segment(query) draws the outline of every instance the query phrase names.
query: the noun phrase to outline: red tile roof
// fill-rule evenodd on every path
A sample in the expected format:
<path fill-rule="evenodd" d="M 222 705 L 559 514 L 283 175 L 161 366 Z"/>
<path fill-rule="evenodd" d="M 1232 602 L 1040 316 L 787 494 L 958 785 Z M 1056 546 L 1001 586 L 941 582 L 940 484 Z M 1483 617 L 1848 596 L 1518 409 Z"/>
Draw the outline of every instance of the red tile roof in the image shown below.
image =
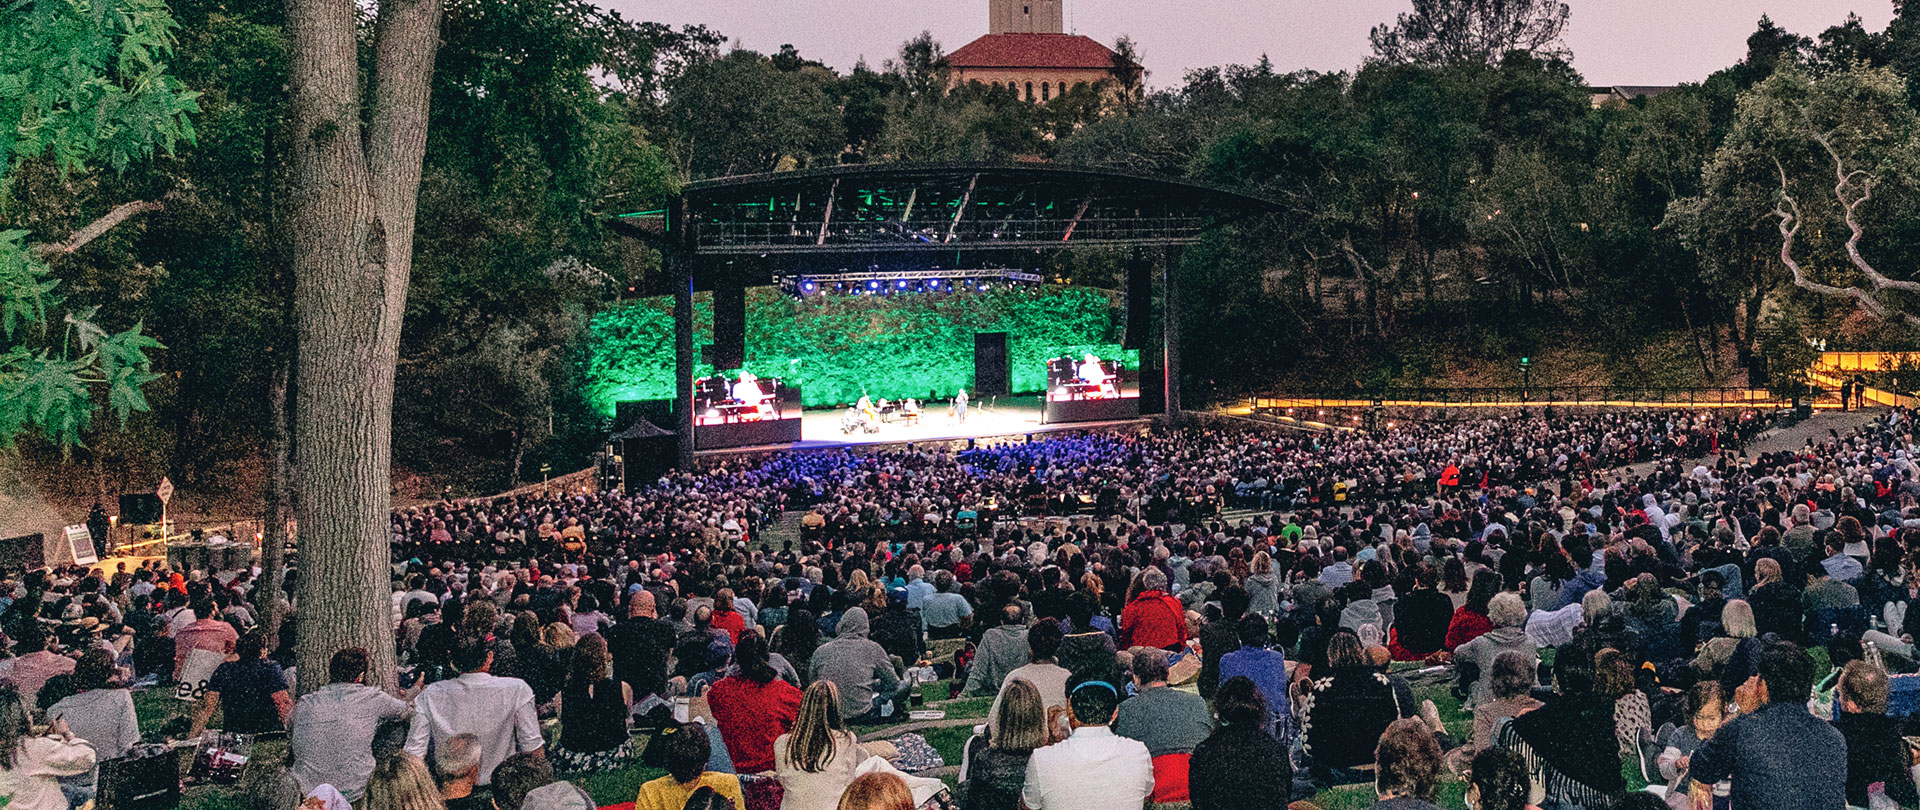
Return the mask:
<path fill-rule="evenodd" d="M 948 55 L 949 66 L 957 68 L 1072 68 L 1113 69 L 1116 53 L 1087 36 L 1064 34 L 1026 34 L 1008 33 L 983 36 Z"/>

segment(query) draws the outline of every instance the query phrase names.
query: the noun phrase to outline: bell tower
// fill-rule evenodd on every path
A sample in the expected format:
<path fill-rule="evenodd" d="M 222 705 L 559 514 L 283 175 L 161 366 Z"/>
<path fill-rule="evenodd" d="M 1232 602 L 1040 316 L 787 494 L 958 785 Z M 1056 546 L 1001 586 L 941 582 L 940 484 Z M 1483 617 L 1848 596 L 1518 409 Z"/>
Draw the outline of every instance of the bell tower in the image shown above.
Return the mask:
<path fill-rule="evenodd" d="M 989 0 L 989 34 L 1019 33 L 1056 34 L 1064 33 L 1064 0 Z"/>

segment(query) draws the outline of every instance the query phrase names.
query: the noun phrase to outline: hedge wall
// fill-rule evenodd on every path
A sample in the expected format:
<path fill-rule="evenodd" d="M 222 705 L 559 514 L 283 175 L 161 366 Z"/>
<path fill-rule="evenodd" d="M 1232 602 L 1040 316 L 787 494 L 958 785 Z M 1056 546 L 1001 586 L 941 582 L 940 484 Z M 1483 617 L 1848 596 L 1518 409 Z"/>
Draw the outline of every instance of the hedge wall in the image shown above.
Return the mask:
<path fill-rule="evenodd" d="M 959 294 L 915 294 L 892 296 L 810 296 L 799 300 L 771 286 L 747 290 L 747 370 L 764 377 L 780 377 L 803 385 L 803 403 L 809 407 L 837 406 L 857 400 L 863 390 L 876 398 L 949 398 L 960 388 L 972 388 L 974 332 L 1009 332 L 1009 354 L 1015 392 L 1034 393 L 1044 388 L 1046 358 L 1092 352 L 1104 358 L 1121 357 L 1130 369 L 1137 369 L 1138 352 L 1119 348 L 1120 297 L 1092 287 L 1050 286 Z M 598 315 L 592 323 L 586 373 L 589 401 L 610 416 L 618 400 L 673 398 L 672 304 L 669 297 L 636 300 Z M 695 297 L 696 347 L 712 342 L 712 296 L 702 293 Z M 712 374 L 711 366 L 699 362 L 696 375 Z"/>

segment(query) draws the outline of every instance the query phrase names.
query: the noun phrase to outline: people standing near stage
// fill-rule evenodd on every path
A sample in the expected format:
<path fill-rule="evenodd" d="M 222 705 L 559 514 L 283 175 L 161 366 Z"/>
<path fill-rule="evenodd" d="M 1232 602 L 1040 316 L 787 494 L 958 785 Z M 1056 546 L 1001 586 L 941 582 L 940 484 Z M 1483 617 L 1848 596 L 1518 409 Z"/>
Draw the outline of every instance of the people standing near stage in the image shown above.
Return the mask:
<path fill-rule="evenodd" d="M 965 390 L 961 389 L 957 393 L 953 400 L 953 408 L 956 421 L 960 423 L 965 423 L 967 417 L 968 397 Z"/>

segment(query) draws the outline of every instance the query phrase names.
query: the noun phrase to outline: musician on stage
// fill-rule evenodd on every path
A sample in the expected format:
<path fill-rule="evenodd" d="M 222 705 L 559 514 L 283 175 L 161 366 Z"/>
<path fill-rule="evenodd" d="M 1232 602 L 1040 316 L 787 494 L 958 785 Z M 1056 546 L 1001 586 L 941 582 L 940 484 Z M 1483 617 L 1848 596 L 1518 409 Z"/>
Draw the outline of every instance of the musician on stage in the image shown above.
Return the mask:
<path fill-rule="evenodd" d="M 879 420 L 879 414 L 877 410 L 874 406 L 869 396 L 864 393 L 858 401 L 855 408 L 871 423 L 877 423 Z"/>
<path fill-rule="evenodd" d="M 953 400 L 953 410 L 957 422 L 962 423 L 966 422 L 968 403 L 968 398 L 965 389 L 960 389 Z"/>
<path fill-rule="evenodd" d="M 738 382 L 732 387 L 732 397 L 740 403 L 753 407 L 761 417 L 772 416 L 772 395 L 765 392 L 754 374 L 742 370 Z"/>
<path fill-rule="evenodd" d="M 1083 381 L 1098 386 L 1098 395 L 1102 397 L 1112 397 L 1117 395 L 1113 375 L 1106 370 L 1097 356 L 1091 353 L 1086 353 L 1079 367 L 1079 376 Z"/>

